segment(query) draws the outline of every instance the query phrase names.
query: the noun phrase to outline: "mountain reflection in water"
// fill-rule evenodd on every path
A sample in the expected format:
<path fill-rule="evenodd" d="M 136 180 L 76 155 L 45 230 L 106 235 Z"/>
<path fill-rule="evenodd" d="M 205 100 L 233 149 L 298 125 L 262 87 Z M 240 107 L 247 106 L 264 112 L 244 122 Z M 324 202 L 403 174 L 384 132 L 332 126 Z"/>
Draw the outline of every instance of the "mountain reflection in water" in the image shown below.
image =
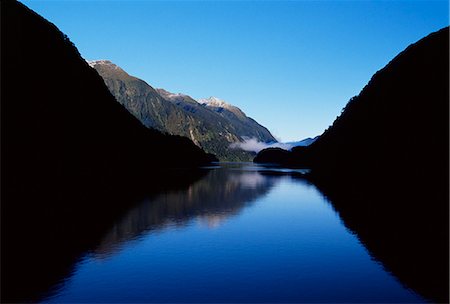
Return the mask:
<path fill-rule="evenodd" d="M 231 164 L 209 167 L 205 176 L 184 188 L 168 190 L 147 197 L 139 204 L 124 213 L 98 241 L 94 250 L 87 253 L 63 286 L 44 301 L 51 303 L 72 302 L 410 302 L 424 302 L 423 298 L 404 286 L 378 262 L 368 252 L 355 235 L 346 228 L 332 206 L 314 186 L 301 177 L 302 170 L 258 167 L 252 164 Z"/>
<path fill-rule="evenodd" d="M 104 257 L 114 253 L 123 243 L 140 237 L 143 233 L 161 230 L 173 226 L 181 227 L 188 224 L 188 222 L 197 219 L 208 227 L 213 228 L 217 227 L 228 218 L 235 215 L 258 198 L 268 193 L 275 183 L 275 179 L 265 177 L 257 171 L 230 171 L 218 169 L 210 171 L 204 178 L 190 185 L 187 189 L 167 191 L 154 197 L 146 198 L 143 202 L 132 209 L 120 220 L 113 227 L 102 240 L 95 253 L 99 257 Z"/>

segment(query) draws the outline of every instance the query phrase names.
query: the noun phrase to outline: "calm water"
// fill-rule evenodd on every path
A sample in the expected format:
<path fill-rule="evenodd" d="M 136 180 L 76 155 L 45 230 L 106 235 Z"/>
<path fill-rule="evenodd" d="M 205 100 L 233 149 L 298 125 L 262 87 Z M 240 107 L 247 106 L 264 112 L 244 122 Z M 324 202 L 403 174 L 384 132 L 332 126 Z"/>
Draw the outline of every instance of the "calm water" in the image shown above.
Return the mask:
<path fill-rule="evenodd" d="M 147 199 L 123 216 L 108 233 L 94 251 L 85 255 L 65 283 L 47 302 L 295 302 L 424 302 L 421 298 L 403 286 L 376 261 L 372 258 L 356 236 L 348 231 L 330 204 L 314 186 L 285 172 L 264 169 L 251 164 L 230 164 L 209 168 L 208 174 L 185 190 L 163 193 Z"/>

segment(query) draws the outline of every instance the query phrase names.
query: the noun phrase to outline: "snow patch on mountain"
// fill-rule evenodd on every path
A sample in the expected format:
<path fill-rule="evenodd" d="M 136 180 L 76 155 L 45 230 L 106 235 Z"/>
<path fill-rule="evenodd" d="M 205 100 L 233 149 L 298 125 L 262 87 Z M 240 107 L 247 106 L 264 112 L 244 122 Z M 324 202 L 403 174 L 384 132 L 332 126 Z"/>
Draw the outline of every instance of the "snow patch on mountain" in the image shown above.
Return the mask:
<path fill-rule="evenodd" d="M 101 59 L 103 60 L 86 60 L 87 63 L 93 68 L 97 65 L 108 65 L 115 68 L 116 69 L 121 69 L 118 66 L 111 62 L 112 61 Z"/>
<path fill-rule="evenodd" d="M 228 103 L 223 100 L 216 97 L 210 96 L 212 97 L 199 99 L 197 100 L 200 104 L 204 104 L 208 106 L 218 107 L 227 108 L 233 107 L 232 105 Z"/>

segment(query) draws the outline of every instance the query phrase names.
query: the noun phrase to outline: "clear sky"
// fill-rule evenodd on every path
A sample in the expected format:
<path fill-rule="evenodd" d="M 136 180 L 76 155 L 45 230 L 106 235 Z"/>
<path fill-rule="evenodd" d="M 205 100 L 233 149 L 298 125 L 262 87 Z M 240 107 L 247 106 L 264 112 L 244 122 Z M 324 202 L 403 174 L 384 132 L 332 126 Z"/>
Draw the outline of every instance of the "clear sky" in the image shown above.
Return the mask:
<path fill-rule="evenodd" d="M 59 27 L 75 44 L 85 59 L 109 59 L 131 74 L 144 80 L 154 87 L 187 94 L 195 98 L 215 96 L 234 104 L 266 127 L 278 138 L 284 141 L 297 140 L 321 134 L 334 120 L 351 97 L 357 95 L 373 74 L 384 66 L 408 45 L 449 24 L 449 1 L 363 1 L 163 1 L 93 1 L 21 0 L 29 7 Z"/>

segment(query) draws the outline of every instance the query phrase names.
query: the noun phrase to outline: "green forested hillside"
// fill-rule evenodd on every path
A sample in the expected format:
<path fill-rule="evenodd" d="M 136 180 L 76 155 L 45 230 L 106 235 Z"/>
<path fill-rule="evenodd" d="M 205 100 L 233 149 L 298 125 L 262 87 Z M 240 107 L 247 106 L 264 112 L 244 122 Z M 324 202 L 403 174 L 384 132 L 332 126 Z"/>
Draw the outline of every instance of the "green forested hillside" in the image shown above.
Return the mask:
<path fill-rule="evenodd" d="M 145 125 L 170 134 L 183 136 L 188 138 L 207 152 L 216 155 L 221 161 L 252 161 L 254 153 L 229 147 L 233 143 L 242 141 L 246 138 L 255 138 L 260 141 L 267 142 L 276 141 L 269 131 L 247 116 L 240 110 L 227 104 L 227 107 L 214 106 L 207 103 L 199 103 L 188 95 L 171 93 L 163 89 L 155 89 L 142 80 L 129 75 L 121 68 L 109 61 L 102 60 L 98 61 L 90 61 L 90 65 L 102 76 L 109 89 L 119 102 L 123 105 Z"/>

